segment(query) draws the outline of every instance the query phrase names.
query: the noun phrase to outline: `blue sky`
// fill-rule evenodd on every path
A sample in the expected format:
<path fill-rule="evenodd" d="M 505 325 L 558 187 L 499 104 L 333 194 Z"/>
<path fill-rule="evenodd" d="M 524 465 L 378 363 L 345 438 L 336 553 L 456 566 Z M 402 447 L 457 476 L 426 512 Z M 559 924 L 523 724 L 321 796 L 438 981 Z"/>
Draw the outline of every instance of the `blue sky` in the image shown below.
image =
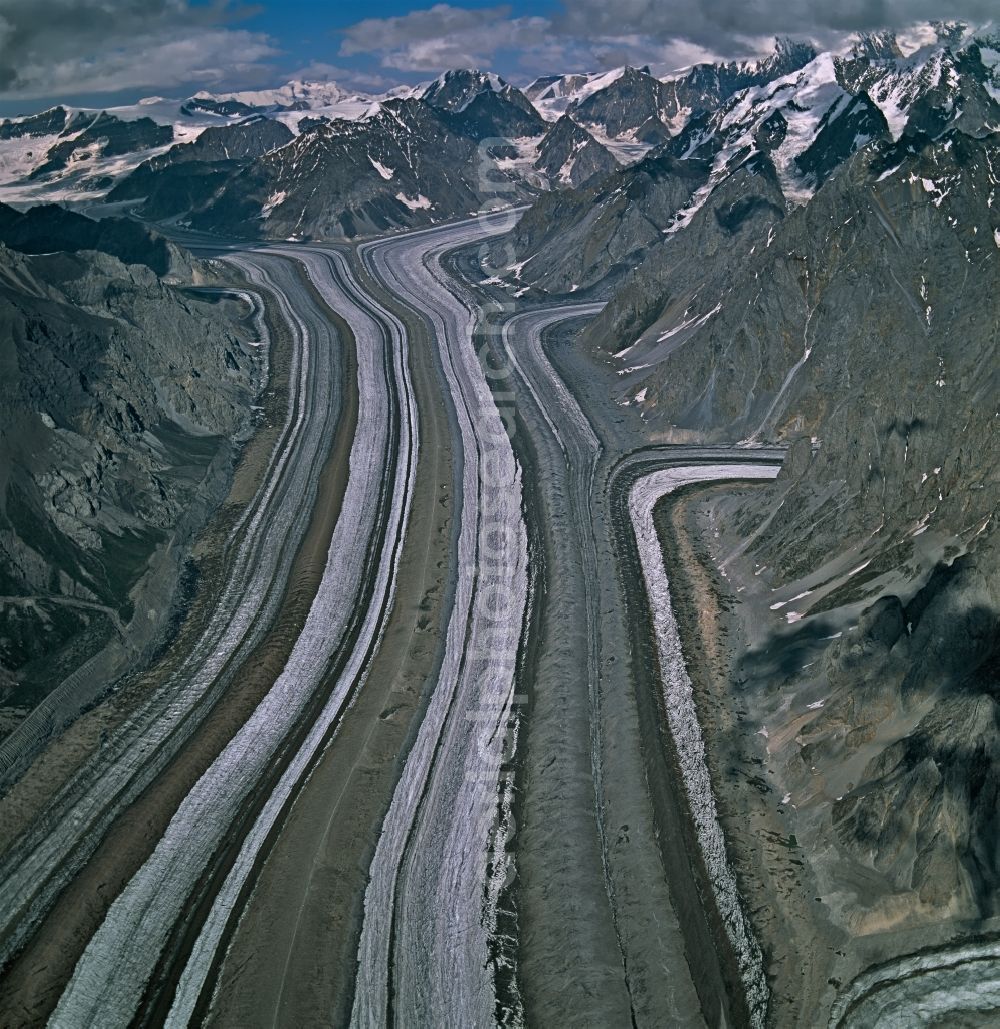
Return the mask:
<path fill-rule="evenodd" d="M 280 42 L 287 55 L 284 65 L 300 67 L 325 64 L 356 74 L 355 84 L 362 88 L 372 88 L 369 79 L 380 78 L 395 84 L 401 81 L 419 81 L 429 76 L 419 72 L 440 72 L 445 67 L 410 69 L 383 65 L 380 54 L 367 52 L 343 53 L 351 28 L 361 22 L 400 19 L 419 11 L 433 9 L 433 2 L 425 5 L 389 0 L 373 0 L 363 5 L 338 3 L 328 4 L 299 0 L 281 3 L 267 2 L 257 5 L 259 12 L 246 20 L 245 26 L 267 34 Z M 556 0 L 537 3 L 513 2 L 500 3 L 484 1 L 442 5 L 471 12 L 490 12 L 502 8 L 504 21 L 551 16 L 562 8 Z M 497 51 L 493 61 L 518 77 L 516 56 L 503 49 Z"/>
<path fill-rule="evenodd" d="M 519 85 L 543 73 L 601 70 L 625 64 L 652 64 L 659 73 L 711 59 L 749 57 L 771 50 L 776 33 L 831 45 L 852 31 L 904 26 L 942 16 L 941 0 L 673 0 L 457 0 L 439 3 L 372 0 L 363 5 L 286 0 L 63 0 L 0 0 L 0 115 L 31 113 L 59 101 L 86 106 L 112 106 L 152 95 L 183 97 L 201 88 L 217 92 L 277 85 L 293 77 L 334 80 L 352 89 L 376 93 L 397 84 L 427 80 L 448 67 L 474 66 L 497 72 Z M 991 18 L 996 0 L 949 0 L 947 15 L 979 24 Z"/>
<path fill-rule="evenodd" d="M 463 2 L 459 4 L 416 4 L 402 0 L 371 0 L 363 5 L 290 0 L 81 0 L 0 0 L 0 115 L 36 112 L 58 101 L 89 106 L 110 106 L 153 94 L 181 96 L 203 87 L 217 91 L 275 85 L 293 76 L 333 78 L 359 90 L 377 91 L 399 83 L 420 81 L 438 73 L 452 57 L 467 57 L 492 66 L 504 65 L 520 79 L 530 79 L 530 69 L 519 67 L 516 53 L 492 45 L 498 32 L 519 50 L 525 45 L 516 30 L 540 35 L 549 15 L 562 9 L 556 0 L 534 3 Z M 433 54 L 415 52 L 437 38 L 468 43 L 440 51 L 440 68 Z M 383 52 L 378 45 L 388 29 L 394 41 L 392 53 Z M 411 38 L 415 47 L 399 45 Z M 362 33 L 353 39 L 352 28 Z"/>

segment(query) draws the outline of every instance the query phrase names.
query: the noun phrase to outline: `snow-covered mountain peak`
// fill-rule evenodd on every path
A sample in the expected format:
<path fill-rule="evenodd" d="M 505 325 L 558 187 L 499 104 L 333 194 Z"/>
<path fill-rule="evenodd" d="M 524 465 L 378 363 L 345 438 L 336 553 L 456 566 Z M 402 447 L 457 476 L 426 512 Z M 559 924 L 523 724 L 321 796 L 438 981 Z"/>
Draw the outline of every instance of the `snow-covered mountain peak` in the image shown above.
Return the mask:
<path fill-rule="evenodd" d="M 524 91 L 546 121 L 556 121 L 573 106 L 578 104 L 592 95 L 611 86 L 624 75 L 626 68 L 620 67 L 607 71 L 588 73 L 578 73 L 550 76 L 536 80 Z"/>
<path fill-rule="evenodd" d="M 497 152 L 501 160 L 515 162 L 506 170 L 532 184 L 541 171 L 550 184 L 572 187 L 609 167 L 608 154 L 627 166 L 656 148 L 666 148 L 674 161 L 706 162 L 709 192 L 740 168 L 771 175 L 790 204 L 804 202 L 852 153 L 878 138 L 893 143 L 907 134 L 935 137 L 952 128 L 981 135 L 1000 126 L 1000 36 L 993 26 L 926 25 L 897 36 L 888 31 L 857 35 L 838 51 L 818 54 L 810 43 L 779 37 L 771 53 L 759 59 L 700 64 L 661 80 L 646 68 L 627 65 L 599 72 L 548 75 L 520 91 L 492 72 L 455 68 L 420 86 L 402 86 L 376 97 L 348 91 L 335 82 L 295 79 L 273 88 L 227 92 L 201 91 L 183 100 L 154 96 L 106 111 L 61 107 L 33 116 L 0 123 L 1 198 L 17 202 L 97 198 L 130 176 L 133 195 L 150 176 L 179 181 L 195 180 L 196 165 L 208 184 L 232 174 L 232 165 L 248 166 L 304 134 L 303 159 L 313 160 L 336 138 L 360 130 L 367 140 L 447 133 L 473 143 L 500 138 L 511 140 L 511 154 Z"/>
<path fill-rule="evenodd" d="M 370 96 L 348 92 L 334 82 L 294 80 L 272 89 L 218 93 L 201 91 L 183 100 L 150 95 L 131 105 L 97 109 L 58 106 L 40 114 L 0 122 L 0 200 L 26 202 L 93 199 L 145 161 L 163 154 L 173 145 L 192 143 L 208 129 L 230 128 L 244 135 L 238 126 L 249 124 L 249 119 L 262 117 L 282 123 L 293 135 L 316 120 L 358 120 L 379 107 Z M 265 129 L 264 136 L 269 139 L 276 134 Z"/>
<path fill-rule="evenodd" d="M 964 32 L 961 38 L 967 41 L 960 48 L 949 42 L 926 45 L 903 59 L 874 66 L 844 64 L 841 69 L 842 79 L 851 91 L 865 90 L 887 119 L 893 138 L 898 140 L 907 130 L 937 136 L 951 125 L 960 123 L 971 132 L 991 131 L 1000 126 L 1000 83 L 993 62 L 993 50 Z"/>
<path fill-rule="evenodd" d="M 489 91 L 500 94 L 509 86 L 499 75 L 483 72 L 477 69 L 453 69 L 445 72 L 424 89 L 420 96 L 425 102 L 436 108 L 453 112 L 462 112 L 481 93 Z"/>
<path fill-rule="evenodd" d="M 333 81 L 292 80 L 276 88 L 219 93 L 204 91 L 194 94 L 192 99 L 213 101 L 221 103 L 231 101 L 258 109 L 275 107 L 302 108 L 314 109 L 328 107 L 349 99 L 372 99 L 367 96 L 346 90 Z"/>
<path fill-rule="evenodd" d="M 691 116 L 682 132 L 667 145 L 675 159 L 707 161 L 712 165 L 708 180 L 692 201 L 693 212 L 721 185 L 742 169 L 773 177 L 790 207 L 805 204 L 834 172 L 859 150 L 878 141 L 890 146 L 903 138 L 937 138 L 954 128 L 977 136 L 1000 130 L 1000 83 L 996 79 L 1000 53 L 973 41 L 961 47 L 934 41 L 903 57 L 889 33 L 860 39 L 840 53 L 824 52 L 796 71 L 741 90 L 713 110 Z"/>
<path fill-rule="evenodd" d="M 876 61 L 887 60 L 894 60 L 902 58 L 903 54 L 895 33 L 890 31 L 858 33 L 851 41 L 847 56 L 856 59 L 864 59 Z"/>
<path fill-rule="evenodd" d="M 542 76 L 536 79 L 523 90 L 526 96 L 538 105 L 563 98 L 572 99 L 589 80 L 597 76 L 589 73 L 573 73 Z"/>
<path fill-rule="evenodd" d="M 786 73 L 802 66 L 815 58 L 818 53 L 817 49 L 810 41 L 798 39 L 788 36 L 776 36 L 774 43 L 774 51 L 755 62 L 758 72 L 765 74 Z"/>

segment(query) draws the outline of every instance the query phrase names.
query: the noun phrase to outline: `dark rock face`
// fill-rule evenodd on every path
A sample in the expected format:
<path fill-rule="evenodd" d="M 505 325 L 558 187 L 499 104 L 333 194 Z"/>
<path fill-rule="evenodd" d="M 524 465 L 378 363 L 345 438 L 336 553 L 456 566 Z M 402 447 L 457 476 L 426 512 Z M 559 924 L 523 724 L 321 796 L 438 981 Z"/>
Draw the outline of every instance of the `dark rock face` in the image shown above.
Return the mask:
<path fill-rule="evenodd" d="M 218 100 L 213 98 L 196 96 L 186 101 L 181 107 L 181 114 L 190 116 L 198 112 L 203 112 L 225 116 L 245 117 L 255 113 L 255 108 L 240 101 L 234 100 Z"/>
<path fill-rule="evenodd" d="M 454 132 L 453 116 L 413 99 L 387 101 L 373 117 L 357 122 L 338 122 L 319 126 L 285 146 L 227 174 L 218 164 L 210 168 L 222 181 L 210 192 L 204 191 L 188 217 L 193 226 L 206 231 L 281 238 L 346 238 L 473 212 L 488 197 L 499 191 L 508 199 L 518 196 L 521 188 L 496 166 L 488 154 L 481 154 L 476 139 Z M 197 183 L 187 193 L 194 201 L 198 194 Z"/>
<path fill-rule="evenodd" d="M 586 125 L 599 126 L 608 136 L 619 137 L 634 132 L 651 119 L 659 119 L 669 106 L 667 87 L 645 70 L 627 67 L 619 77 L 603 89 L 597 91 L 572 106 L 569 113 L 577 120 Z"/>
<path fill-rule="evenodd" d="M 821 185 L 842 164 L 858 150 L 874 140 L 888 138 L 889 128 L 882 111 L 863 93 L 857 96 L 841 98 L 824 114 L 817 133 L 807 149 L 795 157 L 795 163 L 812 185 Z"/>
<path fill-rule="evenodd" d="M 148 118 L 142 118 L 132 121 L 124 121 L 112 115 L 102 112 L 95 116 L 76 116 L 60 134 L 66 138 L 53 145 L 47 153 L 45 162 L 35 168 L 30 177 L 36 179 L 66 168 L 70 160 L 124 155 L 169 144 L 173 139 L 173 127 L 160 125 Z"/>
<path fill-rule="evenodd" d="M 505 84 L 499 91 L 489 88 L 482 89 L 463 107 L 457 110 L 444 107 L 452 116 L 451 125 L 456 133 L 478 141 L 493 138 L 518 138 L 535 136 L 545 131 L 547 125 L 525 96 L 513 87 Z"/>
<path fill-rule="evenodd" d="M 733 271 L 785 216 L 783 198 L 772 168 L 745 165 L 728 178 L 690 222 L 679 226 L 675 218 L 686 202 L 681 199 L 665 226 L 653 239 L 641 262 L 625 284 L 616 290 L 607 306 L 588 329 L 587 338 L 606 350 L 628 347 L 647 332 L 651 339 L 665 334 L 662 349 L 657 344 L 656 355 L 666 358 L 677 348 L 684 346 L 690 335 L 700 330 L 699 319 L 713 308 L 716 301 L 703 305 L 700 299 L 725 294 Z M 712 388 L 700 396 L 700 389 L 692 397 L 692 408 L 680 424 L 692 429 L 710 428 L 718 417 Z M 688 170 L 692 162 L 677 162 L 674 167 Z M 704 177 L 689 184 L 696 186 Z"/>
<path fill-rule="evenodd" d="M 240 167 L 238 163 L 229 161 L 213 162 L 190 161 L 174 164 L 159 172 L 141 167 L 112 189 L 106 199 L 110 202 L 125 200 L 142 200 L 139 210 L 144 217 L 154 220 L 177 218 L 203 206 L 207 197 L 211 197 L 226 184 Z"/>
<path fill-rule="evenodd" d="M 254 160 L 289 143 L 295 137 L 283 123 L 260 117 L 254 117 L 231 125 L 206 128 L 193 142 L 176 146 L 140 165 L 107 194 L 108 202 L 143 199 L 143 211 L 146 216 L 157 220 L 179 216 L 197 208 L 237 171 Z"/>
<path fill-rule="evenodd" d="M 659 117 L 650 117 L 635 130 L 634 135 L 636 141 L 647 144 L 653 147 L 657 147 L 667 142 L 670 137 L 669 129 Z"/>
<path fill-rule="evenodd" d="M 558 187 L 577 187 L 596 177 L 602 177 L 619 168 L 617 162 L 611 153 L 568 116 L 564 114 L 548 131 L 539 146 L 539 155 L 534 167 L 546 175 L 550 183 Z"/>
<path fill-rule="evenodd" d="M 55 205 L 40 205 L 21 213 L 0 202 L 0 242 L 11 249 L 30 254 L 43 254 L 59 251 L 75 253 L 84 250 L 101 251 L 129 264 L 143 264 L 160 277 L 178 273 L 186 275 L 190 268 L 183 253 L 163 237 L 128 219 L 110 218 L 97 221 Z"/>
<path fill-rule="evenodd" d="M 998 556 L 994 540 L 983 540 L 974 552 L 939 566 L 906 607 L 888 615 L 885 599 L 876 603 L 883 613 L 872 624 L 872 608 L 863 614 L 853 643 L 837 647 L 827 657 L 828 676 L 837 698 L 827 714 L 811 725 L 806 746 L 834 761 L 851 761 L 874 749 L 853 787 L 834 804 L 832 817 L 839 841 L 860 862 L 878 870 L 896 890 L 909 893 L 933 911 L 957 906 L 969 916 L 990 917 L 1000 908 L 1000 863 L 996 855 L 1000 785 L 1000 595 L 995 587 Z M 868 740 L 881 740 L 881 746 L 865 748 Z"/>
<path fill-rule="evenodd" d="M 659 152 L 628 168 L 620 169 L 574 192 L 545 194 L 526 212 L 508 238 L 494 245 L 495 261 L 507 261 L 510 244 L 520 266 L 518 282 L 537 284 L 556 293 L 587 287 L 606 279 L 611 282 L 639 264 L 646 254 L 662 241 L 665 229 L 709 175 L 707 165 L 698 161 L 679 162 L 667 152 Z"/>
<path fill-rule="evenodd" d="M 61 132 L 65 127 L 68 115 L 64 107 L 58 106 L 33 116 L 15 120 L 5 120 L 0 123 L 0 140 L 6 140 L 18 138 L 43 136 Z"/>
<path fill-rule="evenodd" d="M 777 38 L 774 53 L 759 61 L 695 65 L 686 75 L 666 81 L 666 117 L 672 119 L 688 111 L 693 115 L 715 110 L 737 93 L 750 87 L 764 85 L 801 69 L 816 58 L 817 52 L 812 45 L 784 38 Z"/>
<path fill-rule="evenodd" d="M 325 116 L 307 116 L 299 120 L 298 126 L 300 133 L 308 132 L 325 125 L 330 125 L 333 119 Z"/>
<path fill-rule="evenodd" d="M 130 620 L 138 602 L 169 609 L 169 593 L 154 598 L 139 591 L 156 549 L 171 540 L 182 522 L 189 534 L 222 497 L 230 440 L 245 430 L 257 375 L 252 349 L 239 343 L 233 311 L 168 287 L 149 269 L 94 252 L 28 257 L 0 247 L 0 532 L 0 678 L 6 681 L 1 705 L 26 709 Z"/>
<path fill-rule="evenodd" d="M 787 136 L 788 123 L 781 110 L 775 110 L 759 124 L 754 134 L 754 143 L 761 152 L 769 153 L 779 148 L 784 142 Z"/>

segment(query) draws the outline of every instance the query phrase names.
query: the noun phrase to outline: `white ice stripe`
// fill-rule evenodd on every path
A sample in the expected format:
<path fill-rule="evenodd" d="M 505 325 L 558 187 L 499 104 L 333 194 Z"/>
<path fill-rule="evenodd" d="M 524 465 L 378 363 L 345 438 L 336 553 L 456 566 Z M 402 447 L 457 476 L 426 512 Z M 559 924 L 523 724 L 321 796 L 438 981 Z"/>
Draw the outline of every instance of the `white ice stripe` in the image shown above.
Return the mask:
<path fill-rule="evenodd" d="M 571 504 L 569 521 L 562 529 L 574 535 L 579 549 L 585 597 L 587 647 L 586 662 L 591 724 L 599 728 L 591 734 L 590 752 L 596 816 L 606 887 L 612 889 L 607 853 L 607 834 L 602 804 L 604 793 L 604 764 L 602 750 L 600 696 L 597 686 L 599 661 L 599 631 L 597 620 L 600 609 L 596 545 L 590 520 L 579 512 L 589 511 L 598 462 L 603 448 L 583 410 L 551 363 L 542 342 L 544 329 L 561 320 L 597 315 L 603 306 L 599 304 L 585 304 L 576 306 L 562 305 L 554 309 L 527 312 L 505 323 L 503 333 L 504 349 L 563 453 L 572 490 L 577 494 L 576 514 Z M 557 428 L 548 412 L 550 407 L 554 408 L 561 427 Z M 517 339 L 523 325 L 527 328 L 526 339 Z M 522 361 L 517 352 L 523 348 Z"/>
<path fill-rule="evenodd" d="M 467 305 L 449 289 L 437 259 L 443 251 L 478 238 L 494 228 L 472 223 L 367 248 L 373 270 L 387 287 L 426 317 L 434 331 L 459 427 L 462 484 L 456 587 L 439 677 L 383 826 L 367 887 L 352 1024 L 363 1028 L 386 1024 L 390 964 L 396 1024 L 487 1025 L 493 1022 L 495 997 L 484 914 L 488 856 L 507 723 L 512 701 L 513 677 L 527 594 L 527 539 L 521 511 L 521 477 L 505 429 L 472 344 L 474 317 Z"/>
<path fill-rule="evenodd" d="M 267 476 L 253 502 L 249 521 L 224 544 L 227 551 L 235 549 L 218 607 L 221 617 L 214 618 L 176 674 L 144 706 L 124 723 L 57 796 L 21 846 L 11 849 L 0 872 L 0 909 L 6 924 L 17 921 L 5 942 L 4 954 L 9 954 L 43 914 L 57 891 L 88 858 L 117 812 L 144 789 L 195 728 L 191 712 L 208 691 L 223 682 L 234 662 L 253 648 L 277 609 L 295 549 L 308 521 L 307 504 L 316 493 L 313 472 L 332 436 L 334 418 L 331 413 L 332 356 L 329 345 L 314 350 L 311 332 L 277 289 L 274 293 L 295 340 L 290 378 L 288 417 L 272 455 Z M 264 281 L 259 259 L 233 258 L 255 285 Z"/>
<path fill-rule="evenodd" d="M 629 508 L 652 614 L 668 719 L 696 829 L 717 902 L 739 962 L 741 977 L 754 1026 L 763 1026 L 768 995 L 760 947 L 743 912 L 734 875 L 729 864 L 705 755 L 705 748 L 670 595 L 669 582 L 652 513 L 661 497 L 690 483 L 734 479 L 771 479 L 780 471 L 777 465 L 747 464 L 719 464 L 661 469 L 638 480 L 630 491 Z"/>
<path fill-rule="evenodd" d="M 813 345 L 809 340 L 809 333 L 813 316 L 815 312 L 815 307 L 811 307 L 807 315 L 803 331 L 802 343 L 804 348 L 802 357 L 797 360 L 788 371 L 777 393 L 771 403 L 766 414 L 757 428 L 748 438 L 747 442 L 757 442 L 769 425 L 772 418 L 776 413 L 780 414 L 779 406 L 787 393 L 792 382 L 811 356 Z M 808 269 L 806 273 L 808 283 Z"/>
<path fill-rule="evenodd" d="M 234 866 L 216 898 L 182 975 L 166 1025 L 180 1027 L 188 1025 L 230 915 L 265 840 L 296 784 L 300 781 L 342 709 L 345 700 L 358 677 L 368 678 L 364 662 L 374 640 L 381 639 L 396 586 L 396 575 L 400 558 L 402 534 L 408 520 L 415 478 L 419 439 L 417 410 L 409 375 L 408 344 L 404 326 L 395 316 L 367 297 L 364 302 L 372 307 L 390 327 L 395 378 L 404 407 L 399 436 L 398 459 L 393 492 L 393 505 L 380 562 L 378 579 L 361 632 L 350 659 L 324 709 L 271 795 L 246 840 Z M 360 289 L 338 256 L 338 271 L 356 298 L 360 299 Z M 322 281 L 313 268 L 310 273 L 317 287 L 336 305 L 336 301 L 319 285 Z"/>
<path fill-rule="evenodd" d="M 17 767 L 23 758 L 29 758 L 52 730 L 60 728 L 63 723 L 80 709 L 81 693 L 86 690 L 96 692 L 100 684 L 89 681 L 80 682 L 81 675 L 73 674 L 48 695 L 0 744 L 0 780 Z M 260 329 L 265 332 L 259 301 L 251 300 L 254 306 L 254 319 Z M 232 535 L 242 528 L 243 522 L 253 509 L 249 507 Z M 249 300 L 252 295 L 244 291 L 236 291 Z M 294 359 L 297 363 L 301 356 L 296 349 Z M 294 395 L 290 399 L 290 415 L 294 404 Z"/>
<path fill-rule="evenodd" d="M 555 396 L 563 415 L 572 421 L 580 437 L 596 454 L 601 446 L 587 418 L 559 375 L 553 369 L 541 343 L 542 332 L 549 326 L 571 318 L 596 315 L 604 308 L 603 303 L 556 307 L 547 312 L 535 311 L 514 317 L 504 324 L 502 334 L 504 346 L 513 366 L 527 386 L 553 436 L 566 456 L 566 451 L 561 432 L 557 428 L 548 412 L 549 403 L 542 398 L 540 386 L 535 377 L 535 370 L 540 368 L 547 381 L 547 387 Z M 518 346 L 511 341 L 524 322 L 530 326 L 526 342 L 526 346 L 531 355 L 533 367 L 529 368 L 519 360 Z"/>
<path fill-rule="evenodd" d="M 862 973 L 839 994 L 831 1010 L 828 1026 L 849 1029 L 868 1029 L 875 1026 L 891 1029 L 911 1029 L 916 1026 L 953 1024 L 941 1017 L 948 1014 L 996 1012 L 1000 1007 L 1000 941 L 972 942 L 906 956 Z"/>
<path fill-rule="evenodd" d="M 329 301 L 351 323 L 357 344 L 358 398 L 357 428 L 350 456 L 348 482 L 329 550 L 326 569 L 302 631 L 280 677 L 251 716 L 184 799 L 150 858 L 116 899 L 80 959 L 53 1015 L 52 1026 L 81 1027 L 127 1024 L 133 1016 L 164 943 L 213 853 L 224 839 L 239 805 L 260 779 L 284 739 L 297 722 L 323 676 L 348 627 L 364 576 L 366 556 L 384 478 L 390 420 L 386 401 L 382 333 L 379 324 L 331 280 L 323 281 L 325 262 L 316 254 L 299 255 L 314 281 L 323 284 Z"/>

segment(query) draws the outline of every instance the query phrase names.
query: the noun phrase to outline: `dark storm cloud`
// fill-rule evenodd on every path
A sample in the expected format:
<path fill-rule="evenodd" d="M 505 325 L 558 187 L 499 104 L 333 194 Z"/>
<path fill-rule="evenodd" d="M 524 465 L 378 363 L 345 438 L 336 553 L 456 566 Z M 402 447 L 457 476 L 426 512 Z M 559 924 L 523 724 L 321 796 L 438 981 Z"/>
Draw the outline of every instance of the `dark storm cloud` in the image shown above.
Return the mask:
<path fill-rule="evenodd" d="M 888 28 L 897 30 L 934 20 L 961 20 L 977 26 L 993 18 L 996 0 L 851 0 L 564 0 L 562 9 L 545 17 L 525 15 L 523 7 L 498 6 L 472 9 L 441 3 L 397 17 L 366 19 L 342 32 L 342 55 L 371 55 L 385 67 L 409 70 L 436 70 L 455 65 L 488 65 L 515 60 L 521 68 L 535 73 L 560 68 L 598 68 L 623 63 L 653 63 L 670 68 L 713 57 L 735 57 L 763 51 L 776 34 L 811 39 L 823 45 L 834 45 L 852 33 Z"/>
<path fill-rule="evenodd" d="M 511 17 L 511 8 L 505 5 L 471 10 L 438 3 L 429 9 L 413 11 L 403 16 L 363 20 L 345 31 L 341 51 L 342 55 L 379 54 L 384 65 L 407 70 L 437 70 L 447 67 L 467 66 L 487 63 L 498 49 L 528 49 L 540 43 L 550 31 L 549 20 L 539 17 Z"/>
<path fill-rule="evenodd" d="M 617 35 L 635 33 L 662 40 L 679 38 L 717 48 L 735 40 L 786 34 L 823 38 L 885 28 L 901 29 L 919 22 L 960 19 L 974 24 L 989 21 L 996 13 L 996 0 L 957 0 L 948 4 L 933 0 L 744 0 L 620 0 L 611 4 L 600 0 L 566 0 L 564 13 L 553 20 L 553 31 L 564 35 Z"/>
<path fill-rule="evenodd" d="M 195 79 L 212 82 L 262 69 L 261 62 L 276 53 L 267 37 L 231 26 L 245 12 L 224 0 L 208 5 L 193 6 L 185 0 L 0 0 L 0 97 L 28 97 L 52 95 L 62 92 L 109 92 L 134 87 L 167 86 Z"/>

